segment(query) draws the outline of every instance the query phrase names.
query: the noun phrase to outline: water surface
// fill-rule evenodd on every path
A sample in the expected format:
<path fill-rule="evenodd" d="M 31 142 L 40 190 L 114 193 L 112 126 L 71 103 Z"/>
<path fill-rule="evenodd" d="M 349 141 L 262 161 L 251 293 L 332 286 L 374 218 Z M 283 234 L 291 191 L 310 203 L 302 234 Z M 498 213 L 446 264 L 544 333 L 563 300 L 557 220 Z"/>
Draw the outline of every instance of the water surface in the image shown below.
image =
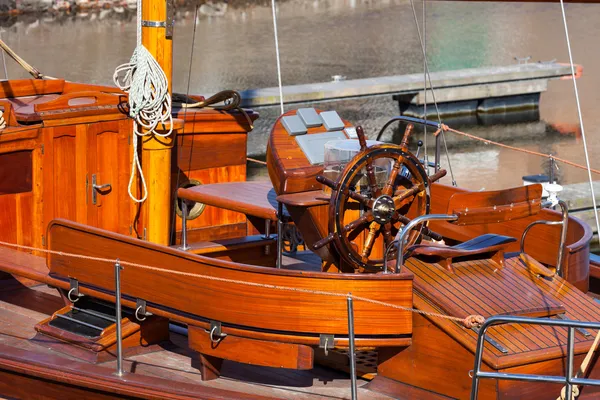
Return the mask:
<path fill-rule="evenodd" d="M 395 0 L 366 1 L 356 0 L 292 0 L 277 4 L 283 81 L 285 85 L 327 81 L 334 75 L 343 75 L 350 79 L 421 72 L 424 68 L 410 2 Z M 527 3 L 427 2 L 427 50 L 431 71 L 472 67 L 513 64 L 515 57 L 531 56 L 534 62 L 551 60 L 568 61 L 559 3 Z M 241 8 L 230 7 L 222 18 L 200 15 L 196 20 L 195 45 L 193 49 L 194 9 L 178 9 L 174 47 L 174 90 L 208 94 L 224 89 L 239 90 L 277 85 L 272 19 L 270 7 L 249 5 Z M 45 74 L 77 81 L 111 84 L 114 67 L 128 60 L 135 46 L 135 15 L 126 11 L 118 14 L 110 9 L 96 13 L 50 16 L 26 16 L 4 21 L 2 37 L 17 53 Z M 585 125 L 593 166 L 600 169 L 600 114 L 596 111 L 600 100 L 600 55 L 597 44 L 600 38 L 600 4 L 570 4 L 566 6 L 575 62 L 584 66 L 584 76 L 578 81 Z M 450 158 L 458 185 L 474 189 L 490 189 L 519 185 L 522 175 L 539 173 L 547 169 L 547 162 L 540 158 L 484 145 L 464 145 L 453 149 Z M 565 134 L 555 133 L 523 138 L 520 131 L 527 126 L 514 125 L 514 140 L 502 139 L 520 147 L 554 154 L 580 163 L 584 162 L 581 138 L 576 134 L 578 121 L 572 83 L 566 80 L 550 82 L 548 91 L 541 96 L 540 115 L 544 122 L 565 127 Z M 391 99 L 382 100 L 362 99 L 339 108 L 342 116 L 355 118 L 362 123 L 383 112 L 393 114 L 396 108 Z M 576 183 L 586 180 L 586 172 L 565 166 L 560 171 L 561 183 Z M 27 77 L 12 61 L 7 60 L 9 78 Z M 416 4 L 418 17 L 422 16 L 422 2 Z"/>

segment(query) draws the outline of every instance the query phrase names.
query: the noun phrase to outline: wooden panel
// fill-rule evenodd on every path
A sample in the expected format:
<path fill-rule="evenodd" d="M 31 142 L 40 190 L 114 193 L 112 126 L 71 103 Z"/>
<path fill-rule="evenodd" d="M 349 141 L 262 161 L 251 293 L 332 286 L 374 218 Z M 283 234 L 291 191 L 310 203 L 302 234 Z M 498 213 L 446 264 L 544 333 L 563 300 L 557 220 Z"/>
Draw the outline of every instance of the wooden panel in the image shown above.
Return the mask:
<path fill-rule="evenodd" d="M 228 134 L 219 133 L 217 134 L 182 135 L 173 151 L 177 153 L 178 167 L 185 171 L 196 170 L 233 165 L 237 165 L 246 164 L 246 133 Z"/>
<path fill-rule="evenodd" d="M 313 350 L 310 346 L 264 341 L 245 338 L 228 335 L 216 344 L 212 342 L 207 332 L 203 329 L 194 327 L 190 327 L 188 331 L 189 344 L 190 348 L 205 355 L 255 365 L 304 370 L 313 368 Z"/>
<path fill-rule="evenodd" d="M 128 192 L 129 177 L 131 168 L 130 159 L 131 148 L 128 143 L 130 133 L 128 127 L 118 121 L 90 124 L 89 135 L 95 136 L 95 159 L 90 167 L 90 197 L 92 192 L 91 183 L 92 174 L 96 174 L 97 185 L 111 184 L 111 189 L 97 191 L 97 204 L 93 205 L 90 198 L 88 202 L 89 206 L 95 209 L 98 214 L 96 226 L 105 229 L 123 234 L 129 234 L 132 223 L 131 210 L 133 203 L 129 197 Z"/>
<path fill-rule="evenodd" d="M 245 236 L 220 240 L 191 243 L 187 252 L 195 254 L 205 255 L 214 258 L 239 263 L 269 267 L 274 267 L 276 264 L 276 241 L 275 237 L 266 240 L 262 235 L 255 235 L 253 236 Z M 172 247 L 178 248 L 176 245 Z"/>
<path fill-rule="evenodd" d="M 246 118 L 241 112 L 235 111 L 221 111 L 208 108 L 191 108 L 184 109 L 173 107 L 172 113 L 175 117 L 185 121 L 185 127 L 181 135 L 205 133 L 246 133 L 252 130 Z M 258 114 L 250 110 L 246 110 L 249 117 L 253 121 L 258 118 Z"/>
<path fill-rule="evenodd" d="M 32 150 L 25 150 L 14 152 L 4 153 L 0 154 L 0 195 L 28 192 L 32 190 Z"/>
<path fill-rule="evenodd" d="M 552 384 L 546 383 L 499 380 L 498 383 L 499 399 L 513 399 L 517 398 L 538 399 L 542 400 L 560 398 L 561 389 L 565 386 L 561 384 Z M 504 369 L 500 371 L 504 373 L 535 374 L 544 375 L 565 376 L 566 372 L 566 358 L 561 358 L 528 365 Z M 577 399 L 596 399 L 600 397 L 600 388 L 593 386 L 586 386 L 581 388 L 580 395 Z M 597 362 L 593 358 L 585 378 L 596 379 L 600 379 L 600 369 Z M 577 372 L 582 363 L 585 356 L 586 355 L 582 354 L 574 357 L 574 368 Z"/>
<path fill-rule="evenodd" d="M 255 233 L 249 233 L 246 222 L 239 223 L 205 227 L 194 229 L 188 229 L 188 239 L 189 243 L 204 241 L 225 239 L 228 238 L 236 238 L 244 236 L 248 234 L 257 234 Z M 177 231 L 175 244 L 180 244 L 181 238 L 181 232 Z"/>
<path fill-rule="evenodd" d="M 541 209 L 541 202 L 542 186 L 538 184 L 515 188 L 495 191 L 477 192 L 470 192 L 456 193 L 450 197 L 448 205 L 448 214 L 454 214 L 459 217 L 457 221 L 452 223 L 459 225 L 463 225 L 495 223 L 521 218 L 537 214 Z"/>
<path fill-rule="evenodd" d="M 62 79 L 52 80 L 28 79 L 23 80 L 4 80 L 0 81 L 0 98 L 11 97 L 16 97 L 36 95 L 41 95 L 53 93 L 61 93 L 66 82 Z"/>
<path fill-rule="evenodd" d="M 54 197 L 51 198 L 54 203 L 54 217 L 76 220 L 76 210 L 77 198 L 75 189 L 78 183 L 76 179 L 77 174 L 76 163 L 76 142 L 74 137 L 75 127 L 73 126 L 64 133 L 69 133 L 73 132 L 73 136 L 67 135 L 63 135 L 54 139 L 54 173 L 52 181 L 54 188 Z M 61 128 L 61 135 L 63 130 L 67 128 Z"/>
<path fill-rule="evenodd" d="M 2 132 L 0 136 L 0 144 L 3 144 L 7 142 L 22 141 L 29 139 L 35 139 L 39 137 L 40 132 L 40 128 L 24 127 L 7 127 Z M 29 148 L 34 147 L 32 146 L 28 146 Z M 19 147 L 23 148 L 22 146 Z"/>
<path fill-rule="evenodd" d="M 12 243 L 17 243 L 17 200 L 15 195 L 0 195 L 0 219 L 2 222 L 2 229 L 0 229 L 0 240 Z"/>
<path fill-rule="evenodd" d="M 464 399 L 469 399 L 472 380 L 469 376 L 469 371 L 473 369 L 474 358 L 472 353 L 456 342 L 444 332 L 432 324 L 424 317 L 418 314 L 413 314 L 413 342 L 410 347 L 398 349 L 379 349 L 379 355 L 378 376 L 389 378 L 420 388 L 455 398 Z M 480 382 L 480 399 L 487 399 L 496 398 L 496 385 L 494 381 L 483 378 Z M 491 370 L 484 365 L 482 370 L 487 371 Z"/>
<path fill-rule="evenodd" d="M 16 200 L 16 219 L 17 243 L 22 245 L 31 246 L 33 243 L 32 233 L 33 235 L 33 197 L 32 193 L 15 194 Z"/>
<path fill-rule="evenodd" d="M 179 275 L 165 272 L 126 267 L 122 274 L 122 294 L 141 298 L 199 316 L 219 320 L 225 323 L 271 330 L 291 332 L 347 334 L 346 301 L 344 294 L 338 299 L 316 294 L 278 290 L 268 285 L 327 291 L 343 294 L 349 293 L 404 306 L 412 305 L 412 274 L 375 274 L 371 275 L 312 273 L 256 267 L 216 260 L 179 251 L 64 221 L 55 221 L 49 228 L 49 249 L 94 256 L 115 258 L 177 271 L 207 275 L 261 284 L 257 286 L 250 286 Z M 355 326 L 357 335 L 381 335 L 399 336 L 411 333 L 410 312 L 358 301 L 355 304 Z M 48 260 L 52 273 L 62 277 L 72 276 L 86 283 L 111 291 L 114 287 L 113 264 L 49 255 Z"/>
<path fill-rule="evenodd" d="M 185 176 L 179 178 L 180 184 L 187 179 L 194 179 L 199 181 L 203 184 L 209 184 L 223 182 L 238 182 L 245 181 L 246 177 L 246 163 L 239 165 L 229 166 L 192 171 Z M 200 217 L 188 221 L 188 230 L 220 225 L 226 225 L 246 222 L 246 217 L 241 213 L 207 205 Z M 181 217 L 176 217 L 176 228 L 177 232 L 181 232 Z M 174 185 L 178 182 L 175 175 L 172 179 Z"/>

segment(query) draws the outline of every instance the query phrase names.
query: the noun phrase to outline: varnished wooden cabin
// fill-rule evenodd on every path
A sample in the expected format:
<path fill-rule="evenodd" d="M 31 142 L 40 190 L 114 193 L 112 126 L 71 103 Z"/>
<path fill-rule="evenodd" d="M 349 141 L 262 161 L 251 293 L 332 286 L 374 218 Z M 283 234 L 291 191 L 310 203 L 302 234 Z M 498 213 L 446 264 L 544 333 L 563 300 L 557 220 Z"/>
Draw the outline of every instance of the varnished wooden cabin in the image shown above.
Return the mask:
<path fill-rule="evenodd" d="M 590 228 L 573 217 L 568 220 L 562 278 L 554 274 L 560 241 L 560 226 L 536 226 L 526 241 L 527 258 L 521 258 L 517 239 L 535 219 L 560 221 L 560 213 L 541 208 L 541 190 L 536 187 L 473 194 L 431 180 L 442 178 L 443 172 L 428 177 L 408 146 L 409 130 L 402 145 L 363 146 L 335 182 L 323 175 L 323 165 L 312 164 L 279 119 L 270 135 L 267 161 L 271 182 L 246 182 L 246 138 L 251 125 L 241 112 L 175 108 L 173 114 L 181 121 L 171 151 L 171 202 L 160 214 L 170 221 L 166 243 L 151 243 L 146 235 L 149 214 L 129 199 L 128 190 L 132 153 L 132 132 L 124 94 L 115 89 L 61 81 L 27 80 L 2 82 L 0 100 L 8 126 L 0 132 L 0 233 L 1 306 L 0 353 L 1 395 L 18 398 L 286 398 L 350 398 L 349 375 L 322 366 L 346 367 L 349 338 L 347 295 L 354 296 L 354 341 L 363 358 L 368 350 L 372 359 L 361 364 L 358 398 L 469 398 L 477 331 L 456 321 L 412 312 L 409 308 L 463 319 L 471 315 L 507 315 L 598 321 L 600 308 L 588 293 Z M 491 330 L 483 358 L 485 371 L 564 374 L 566 333 L 559 329 L 529 325 L 504 325 Z M 434 221 L 421 231 L 424 240 L 412 234 L 401 271 L 395 271 L 395 254 L 384 274 L 383 250 L 410 218 L 426 214 L 457 214 L 457 222 Z M 560 394 L 560 385 L 484 379 L 478 398 L 546 398 Z M 116 340 L 114 260 L 121 262 L 122 321 L 125 376 L 114 376 Z M 307 251 L 278 257 L 277 225 L 294 226 L 304 238 Z M 368 171 L 378 159 L 389 159 L 393 165 L 382 185 L 370 179 Z M 595 332 L 578 333 L 575 339 L 576 366 L 590 347 Z M 187 249 L 182 250 L 181 201 L 191 210 L 187 222 Z M 325 133 L 323 125 L 307 128 L 307 137 Z M 586 387 L 579 398 L 595 398 L 594 388 Z M 592 364 L 586 375 L 597 378 L 600 371 Z M 446 245 L 432 243 L 429 238 L 443 238 Z M 391 199 L 386 209 L 379 199 L 387 196 Z M 490 242 L 472 241 L 484 234 Z"/>

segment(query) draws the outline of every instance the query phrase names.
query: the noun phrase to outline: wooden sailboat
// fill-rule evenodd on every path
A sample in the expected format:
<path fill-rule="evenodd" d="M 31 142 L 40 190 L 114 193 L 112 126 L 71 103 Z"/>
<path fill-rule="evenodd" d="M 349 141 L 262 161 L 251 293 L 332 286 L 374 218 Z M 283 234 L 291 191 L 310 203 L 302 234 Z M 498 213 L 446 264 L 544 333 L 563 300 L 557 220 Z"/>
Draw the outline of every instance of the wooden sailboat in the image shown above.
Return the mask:
<path fill-rule="evenodd" d="M 271 182 L 246 182 L 246 138 L 256 113 L 174 107 L 174 136 L 147 136 L 142 143 L 141 158 L 148 185 L 148 199 L 140 205 L 128 199 L 129 169 L 132 162 L 132 127 L 126 111 L 127 94 L 113 88 L 51 80 L 2 81 L 0 102 L 7 125 L 0 133 L 0 189 L 1 219 L 0 353 L 1 395 L 17 398 L 276 398 L 432 398 L 469 398 L 478 331 L 477 316 L 504 315 L 562 320 L 599 321 L 600 308 L 589 293 L 589 227 L 573 217 L 566 219 L 566 225 L 537 225 L 526 238 L 524 250 L 517 241 L 534 221 L 562 221 L 561 213 L 542 208 L 540 186 L 473 193 L 439 183 L 444 171 L 428 176 L 408 145 L 412 125 L 421 121 L 410 120 L 401 145 L 382 144 L 368 147 L 360 128 L 354 141 L 351 121 L 340 121 L 337 137 L 360 144 L 357 154 L 333 177 L 303 149 L 297 136 L 318 145 L 332 133 L 327 124 L 317 123 L 292 136 L 286 118 L 298 117 L 294 110 L 279 118 L 270 135 L 267 162 Z M 485 347 L 483 370 L 509 373 L 564 374 L 568 336 L 558 328 L 514 323 L 491 329 Z M 560 395 L 561 385 L 493 379 L 481 381 L 478 398 L 546 398 Z M 370 383 L 362 379 L 355 394 L 348 375 L 321 367 L 348 349 L 375 351 Z M 145 26 L 144 43 L 170 77 L 171 45 L 165 28 Z M 281 256 L 283 224 L 296 226 L 314 255 Z M 411 233 L 399 266 L 393 241 L 412 220 L 433 214 L 445 216 Z M 574 340 L 575 362 L 578 366 L 594 339 L 595 331 L 578 330 Z M 167 8 L 143 4 L 144 20 L 167 21 Z M 124 356 L 123 375 L 114 373 L 121 347 Z M 584 387 L 579 398 L 595 398 L 595 387 Z M 600 372 L 592 362 L 584 375 L 597 378 Z M 115 317 L 115 302 L 123 306 L 122 318 Z M 564 244 L 561 239 L 561 227 L 566 229 Z"/>

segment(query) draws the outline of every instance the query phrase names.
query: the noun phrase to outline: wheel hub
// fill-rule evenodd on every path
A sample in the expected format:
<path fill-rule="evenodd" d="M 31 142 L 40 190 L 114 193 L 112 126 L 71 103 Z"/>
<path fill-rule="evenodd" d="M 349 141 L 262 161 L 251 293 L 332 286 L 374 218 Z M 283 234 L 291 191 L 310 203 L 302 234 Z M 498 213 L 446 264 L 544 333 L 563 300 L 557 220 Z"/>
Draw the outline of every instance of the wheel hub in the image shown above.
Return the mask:
<path fill-rule="evenodd" d="M 390 196 L 386 195 L 382 195 L 376 199 L 374 203 L 372 208 L 374 219 L 377 223 L 381 224 L 385 224 L 389 222 L 394 214 L 395 210 L 394 200 Z"/>

